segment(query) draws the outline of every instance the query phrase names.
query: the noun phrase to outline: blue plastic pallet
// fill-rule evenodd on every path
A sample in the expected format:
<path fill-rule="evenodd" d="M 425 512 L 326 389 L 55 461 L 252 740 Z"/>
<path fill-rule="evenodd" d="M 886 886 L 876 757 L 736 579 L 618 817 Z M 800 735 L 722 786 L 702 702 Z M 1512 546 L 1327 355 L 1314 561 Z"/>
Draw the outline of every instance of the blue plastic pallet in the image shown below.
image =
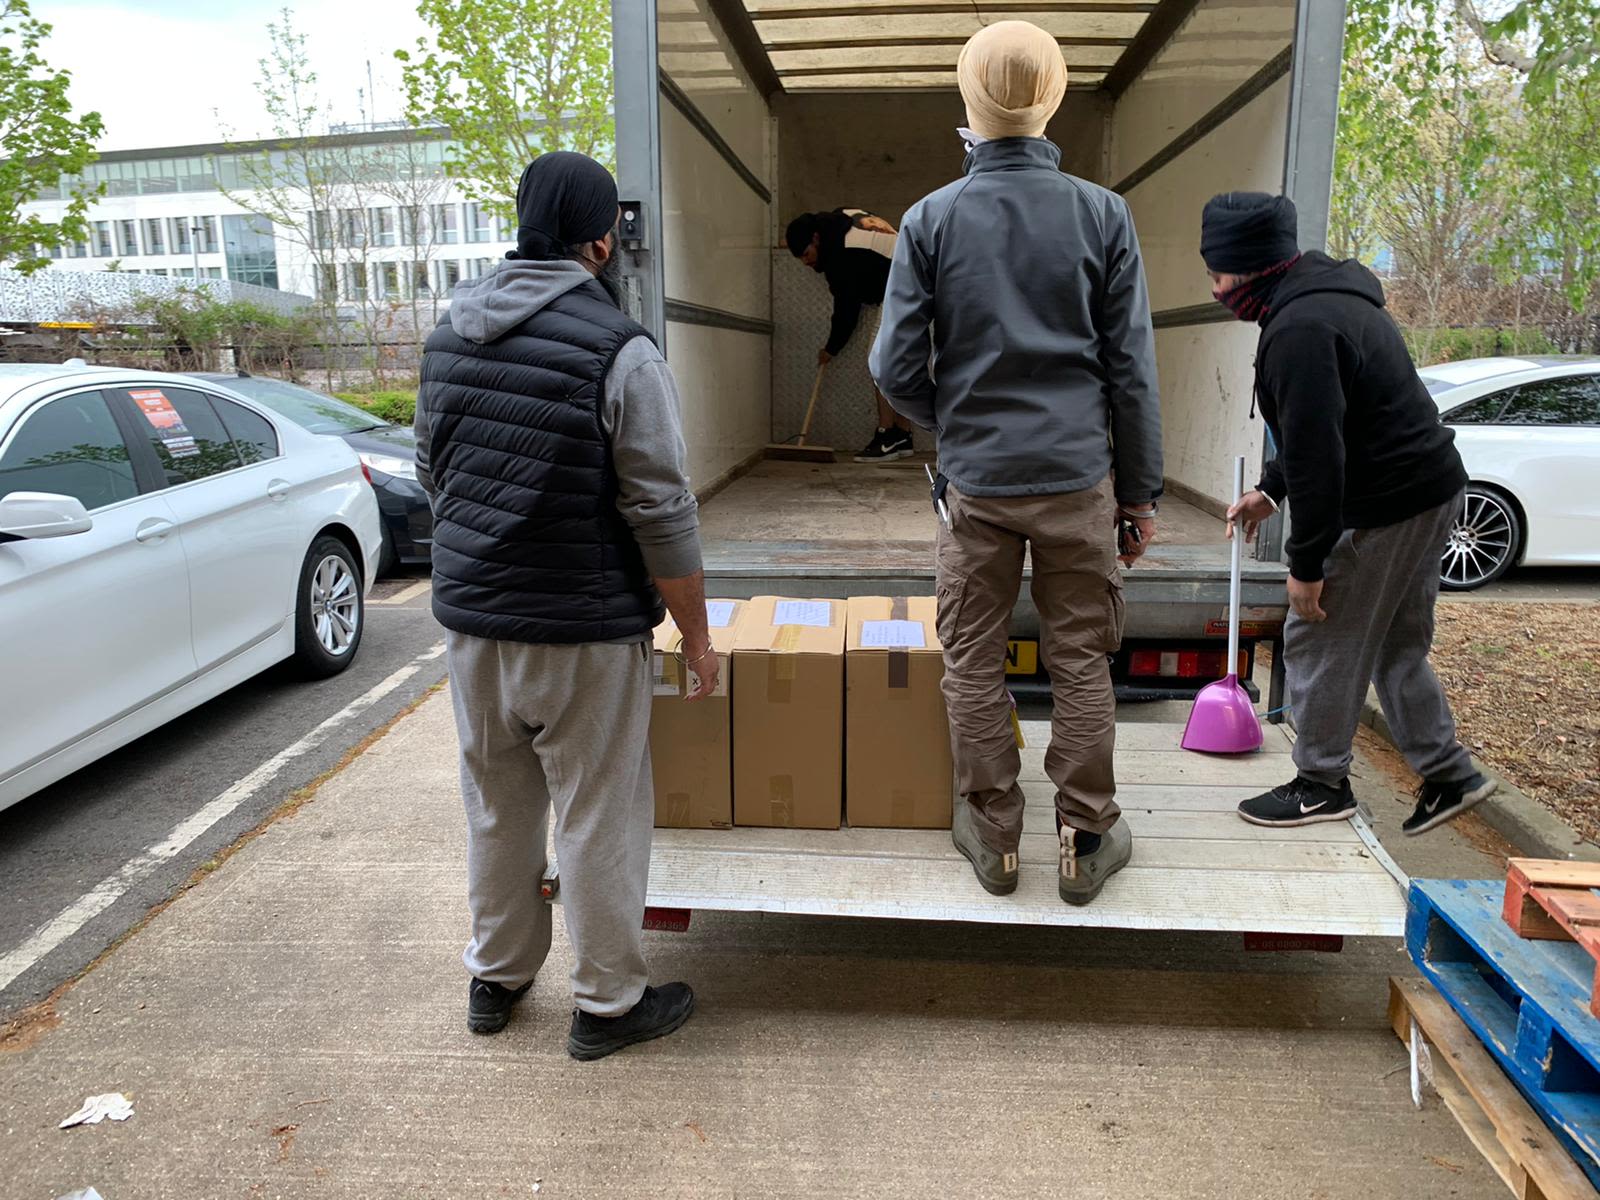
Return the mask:
<path fill-rule="evenodd" d="M 1501 918 L 1504 881 L 1414 880 L 1409 895 L 1406 940 L 1410 957 L 1486 1047 L 1594 1183 L 1600 1188 L 1600 1023 L 1588 1010 L 1596 960 L 1574 943 L 1522 939 Z"/>

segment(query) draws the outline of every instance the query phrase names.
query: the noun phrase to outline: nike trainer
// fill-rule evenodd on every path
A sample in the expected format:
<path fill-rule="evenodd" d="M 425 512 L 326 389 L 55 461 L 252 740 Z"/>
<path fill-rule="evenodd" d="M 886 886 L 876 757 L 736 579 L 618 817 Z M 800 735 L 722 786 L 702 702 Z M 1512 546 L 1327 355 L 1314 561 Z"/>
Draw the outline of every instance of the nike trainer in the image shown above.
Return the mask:
<path fill-rule="evenodd" d="M 1449 782 L 1424 779 L 1416 791 L 1417 804 L 1412 815 L 1403 822 L 1401 831 L 1408 836 L 1413 836 L 1430 830 L 1458 816 L 1486 799 L 1497 790 L 1497 782 L 1477 772 L 1467 780 Z"/>
<path fill-rule="evenodd" d="M 1291 782 L 1244 801 L 1239 805 L 1238 812 L 1245 821 L 1262 826 L 1299 826 L 1322 822 L 1347 820 L 1356 814 L 1357 803 L 1347 778 L 1336 788 L 1298 777 Z"/>

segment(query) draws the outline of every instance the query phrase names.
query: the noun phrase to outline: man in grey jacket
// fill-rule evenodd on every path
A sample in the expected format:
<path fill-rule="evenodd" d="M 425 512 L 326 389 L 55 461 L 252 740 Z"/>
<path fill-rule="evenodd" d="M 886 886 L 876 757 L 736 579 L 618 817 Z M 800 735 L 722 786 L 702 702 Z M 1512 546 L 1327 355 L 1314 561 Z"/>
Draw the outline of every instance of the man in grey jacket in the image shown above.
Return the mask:
<path fill-rule="evenodd" d="M 1056 788 L 1060 896 L 1069 903 L 1087 904 L 1131 857 L 1131 836 L 1114 798 L 1115 703 L 1107 656 L 1120 645 L 1123 617 L 1117 529 L 1124 563 L 1132 563 L 1154 537 L 1156 501 L 1163 489 L 1160 418 L 1148 297 L 1130 213 L 1119 196 L 1059 171 L 1060 151 L 1042 136 L 1066 89 L 1066 68 L 1056 39 L 1024 21 L 986 26 L 962 50 L 957 71 L 970 125 L 965 176 L 915 204 L 902 223 L 870 369 L 894 409 L 936 433 L 947 517 L 939 533 L 937 555 L 938 617 L 958 793 L 952 837 L 985 888 L 996 895 L 1015 890 L 1024 805 L 1004 671 L 1009 620 L 1030 550 L 1043 656 L 1053 687 L 1054 719 L 1044 766 Z"/>
<path fill-rule="evenodd" d="M 576 1006 L 567 1045 L 574 1058 L 592 1059 L 677 1029 L 693 1010 L 693 992 L 682 982 L 650 988 L 641 940 L 654 815 L 648 736 L 652 691 L 651 632 L 669 608 L 680 627 L 695 700 L 716 689 L 718 668 L 707 631 L 696 506 L 685 473 L 678 400 L 671 373 L 647 333 L 619 310 L 615 285 L 617 190 L 605 167 L 581 155 L 555 152 L 534 160 L 517 188 L 518 248 L 497 270 L 454 291 L 449 311 L 426 342 L 416 417 L 419 478 L 434 501 L 434 613 L 445 627 L 468 826 L 470 1030 L 489 1034 L 502 1029 L 543 964 L 551 943 L 551 911 L 539 894 L 552 809 L 567 928 L 575 961 L 571 981 Z"/>

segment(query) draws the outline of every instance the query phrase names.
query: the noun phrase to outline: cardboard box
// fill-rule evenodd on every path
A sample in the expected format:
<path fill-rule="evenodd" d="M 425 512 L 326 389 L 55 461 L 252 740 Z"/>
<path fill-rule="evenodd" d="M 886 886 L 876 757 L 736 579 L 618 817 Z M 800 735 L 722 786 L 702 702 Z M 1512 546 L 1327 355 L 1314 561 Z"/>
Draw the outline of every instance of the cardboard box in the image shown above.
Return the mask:
<path fill-rule="evenodd" d="M 845 602 L 757 597 L 747 606 L 734 651 L 734 823 L 743 826 L 837 829 L 841 824 L 843 734 Z"/>
<path fill-rule="evenodd" d="M 692 704 L 684 700 L 687 673 L 677 657 L 683 635 L 670 617 L 655 631 L 654 664 L 655 681 L 650 730 L 652 770 L 655 796 L 655 826 L 666 828 L 729 828 L 732 824 L 731 658 L 745 606 L 745 601 L 707 601 L 711 640 L 720 664 L 720 683 L 716 693 Z"/>
<path fill-rule="evenodd" d="M 949 829 L 952 811 L 952 763 L 947 713 L 940 685 L 943 673 L 942 647 L 936 631 L 936 600 L 932 597 L 853 597 L 847 607 L 846 812 L 850 826 Z"/>

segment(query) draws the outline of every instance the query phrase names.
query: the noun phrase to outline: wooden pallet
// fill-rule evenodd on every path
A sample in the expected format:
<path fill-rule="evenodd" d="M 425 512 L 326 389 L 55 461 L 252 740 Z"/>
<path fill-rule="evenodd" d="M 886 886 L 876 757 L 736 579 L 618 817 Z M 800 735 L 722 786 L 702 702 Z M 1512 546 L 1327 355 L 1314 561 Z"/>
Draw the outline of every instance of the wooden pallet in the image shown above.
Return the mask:
<path fill-rule="evenodd" d="M 1502 919 L 1503 884 L 1499 881 L 1428 880 L 1414 882 L 1409 895 L 1406 942 L 1413 961 L 1481 1042 L 1593 1182 L 1600 1185 L 1600 1025 L 1588 1010 L 1594 963 L 1575 943 L 1520 939 Z"/>
<path fill-rule="evenodd" d="M 1600 888 L 1600 863 L 1513 858 L 1509 860 L 1502 910 L 1503 919 L 1522 938 L 1576 942 L 1596 963 L 1589 1001 L 1590 1012 L 1600 1017 L 1600 897 L 1594 889 Z"/>
<path fill-rule="evenodd" d="M 1390 978 L 1389 1021 L 1400 1039 L 1417 1054 L 1411 1038 L 1418 1034 L 1432 1050 L 1434 1088 L 1480 1152 L 1515 1195 L 1523 1200 L 1597 1200 L 1600 1196 L 1585 1175 L 1443 997 L 1420 980 Z"/>

